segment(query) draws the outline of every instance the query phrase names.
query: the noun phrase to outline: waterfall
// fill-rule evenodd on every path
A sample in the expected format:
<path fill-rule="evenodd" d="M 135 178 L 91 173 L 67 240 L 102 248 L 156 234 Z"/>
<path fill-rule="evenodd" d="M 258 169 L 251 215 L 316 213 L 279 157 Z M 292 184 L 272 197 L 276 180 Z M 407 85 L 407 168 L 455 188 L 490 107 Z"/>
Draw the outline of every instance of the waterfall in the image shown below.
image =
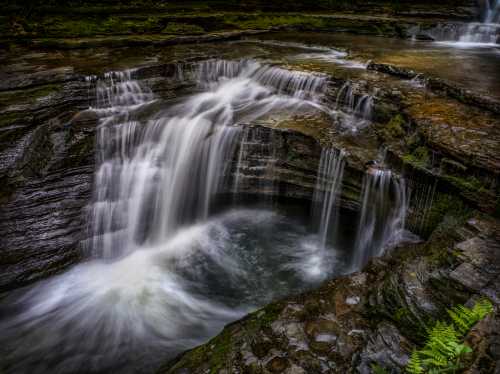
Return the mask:
<path fill-rule="evenodd" d="M 232 191 L 237 199 L 237 193 L 244 193 L 248 191 L 248 180 L 252 178 L 257 178 L 259 193 L 267 200 L 272 199 L 276 192 L 275 180 L 274 176 L 276 169 L 277 160 L 276 155 L 276 143 L 274 139 L 274 132 L 258 127 L 252 127 L 248 126 L 243 129 L 239 146 L 237 161 L 235 166 Z"/>
<path fill-rule="evenodd" d="M 356 89 L 351 82 L 346 82 L 338 92 L 336 102 L 336 108 L 342 110 L 340 120 L 342 126 L 351 131 L 355 132 L 367 126 L 371 123 L 373 107 L 373 96 L 368 94 L 359 95 L 356 93 Z"/>
<path fill-rule="evenodd" d="M 195 75 L 204 91 L 191 97 L 157 115 L 157 119 L 145 121 L 134 120 L 134 110 L 154 99 L 151 91 L 133 80 L 133 72 L 109 72 L 97 85 L 97 111 L 103 116 L 98 132 L 98 165 L 95 177 L 94 203 L 91 209 L 91 252 L 98 257 L 113 258 L 128 254 L 144 246 L 153 246 L 165 241 L 183 226 L 207 219 L 213 198 L 220 189 L 242 137 L 242 127 L 235 124 L 249 122 L 274 110 L 294 111 L 309 108 L 323 109 L 319 100 L 326 87 L 326 77 L 264 65 L 252 60 L 232 61 L 211 60 L 200 63 L 195 69 Z"/>
<path fill-rule="evenodd" d="M 472 22 L 464 27 L 458 26 L 448 27 L 450 26 L 441 26 L 431 32 L 436 40 L 443 40 L 446 44 L 450 40 L 459 46 L 474 46 L 478 45 L 495 46 L 500 43 L 500 0 L 486 0 L 483 11 L 481 22 Z"/>
<path fill-rule="evenodd" d="M 484 22 L 487 23 L 496 23 L 496 24 L 500 23 L 500 1 L 498 0 L 492 0 L 492 2 L 489 1 L 491 0 L 487 0 L 487 4 L 485 13 Z"/>
<path fill-rule="evenodd" d="M 321 249 L 325 249 L 329 235 L 335 235 L 338 222 L 338 199 L 341 193 L 343 176 L 345 163 L 342 151 L 329 148 L 323 148 L 317 174 L 317 179 L 313 199 L 313 218 L 317 225 Z"/>
<path fill-rule="evenodd" d="M 218 60 L 207 60 L 199 64 L 195 74 L 198 80 L 205 87 L 209 87 L 214 84 L 218 84 L 222 80 L 232 79 L 237 77 L 245 79 L 249 79 L 261 85 L 272 89 L 274 94 L 286 94 L 299 99 L 317 99 L 325 93 L 327 79 L 325 75 L 315 74 L 299 71 L 293 71 L 273 66 L 263 65 L 254 60 L 242 60 L 238 61 Z"/>
<path fill-rule="evenodd" d="M 302 220 L 267 209 L 235 207 L 221 211 L 212 210 L 218 192 L 227 191 L 236 162 L 245 163 L 247 155 L 240 143 L 258 141 L 249 135 L 245 139 L 244 125 L 272 112 L 291 114 L 307 110 L 322 110 L 321 97 L 326 85 L 325 76 L 287 70 L 251 61 L 211 61 L 199 64 L 185 74 L 189 79 L 196 76 L 200 90 L 172 103 L 155 96 L 136 71 L 110 72 L 99 78 L 88 77 L 97 92 L 91 109 L 100 119 L 96 135 L 97 149 L 93 199 L 88 208 L 89 234 L 85 242 L 92 256 L 63 273 L 38 283 L 2 301 L 0 316 L 2 359 L 13 372 L 87 372 L 91 363 L 92 371 L 130 373 L 153 372 L 160 359 L 174 357 L 182 351 L 203 343 L 222 330 L 224 325 L 265 304 L 294 292 L 305 291 L 331 275 L 332 263 L 327 255 L 314 256 L 302 241 L 308 230 Z M 268 148 L 269 161 L 259 175 L 274 172 L 273 150 Z M 14 307 L 17 313 L 4 313 Z"/>
<path fill-rule="evenodd" d="M 358 226 L 354 251 L 351 264 L 353 270 L 359 270 L 370 258 L 381 255 L 385 249 L 394 245 L 401 239 L 405 225 L 405 220 L 407 209 L 407 196 L 405 183 L 403 179 L 398 179 L 393 176 L 390 170 L 384 170 L 376 168 L 371 168 L 365 175 L 363 182 L 362 193 L 362 204 Z"/>

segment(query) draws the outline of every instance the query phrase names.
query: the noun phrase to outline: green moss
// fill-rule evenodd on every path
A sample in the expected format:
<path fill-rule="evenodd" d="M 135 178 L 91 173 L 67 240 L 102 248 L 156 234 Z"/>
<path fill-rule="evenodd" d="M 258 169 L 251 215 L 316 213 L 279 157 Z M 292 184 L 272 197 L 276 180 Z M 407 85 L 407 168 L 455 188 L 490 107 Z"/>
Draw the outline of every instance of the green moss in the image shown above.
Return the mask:
<path fill-rule="evenodd" d="M 395 320 L 398 322 L 400 322 L 405 318 L 410 315 L 411 315 L 411 312 L 407 309 L 409 308 L 402 307 L 398 309 L 397 309 L 394 315 Z"/>
<path fill-rule="evenodd" d="M 385 139 L 397 139 L 405 137 L 405 132 L 404 128 L 405 120 L 401 114 L 397 114 L 392 117 L 389 121 L 384 127 L 381 132 Z"/>
<path fill-rule="evenodd" d="M 250 336 L 267 328 L 278 318 L 283 308 L 282 303 L 272 303 L 264 308 L 249 315 L 237 323 L 226 326 L 222 332 L 207 343 L 192 350 L 187 353 L 172 367 L 169 366 L 168 372 L 176 372 L 177 369 L 186 368 L 194 368 L 207 367 L 209 373 L 218 373 L 222 369 L 227 367 L 231 354 L 237 352 L 234 345 L 241 335 Z"/>
<path fill-rule="evenodd" d="M 428 231 L 430 232 L 437 228 L 441 224 L 447 223 L 448 226 L 456 226 L 465 223 L 470 218 L 472 211 L 460 198 L 454 195 L 439 193 L 435 198 L 431 207 L 427 213 L 427 216 L 425 224 Z M 446 216 L 447 222 L 444 222 Z M 451 225 L 452 221 L 454 225 Z"/>
<path fill-rule="evenodd" d="M 430 166 L 430 157 L 428 149 L 424 146 L 420 146 L 415 149 L 409 154 L 403 156 L 402 158 L 404 162 L 409 164 L 417 168 L 425 169 Z"/>
<path fill-rule="evenodd" d="M 462 190 L 466 190 L 472 192 L 483 193 L 488 190 L 480 180 L 473 176 L 462 177 L 449 175 L 446 175 L 442 177 L 456 187 Z"/>
<path fill-rule="evenodd" d="M 186 34 L 193 35 L 203 34 L 205 31 L 202 27 L 197 25 L 184 23 L 170 22 L 169 22 L 166 27 L 162 30 L 162 33 L 171 34 L 178 34 L 182 35 Z"/>
<path fill-rule="evenodd" d="M 37 100 L 59 91 L 62 87 L 61 85 L 53 84 L 50 84 L 42 86 L 28 89 L 13 90 L 0 93 L 0 107 L 15 104 L 33 103 Z"/>
<path fill-rule="evenodd" d="M 249 315 L 246 319 L 245 325 L 245 329 L 249 331 L 258 331 L 268 327 L 278 318 L 284 306 L 280 303 L 273 303 L 260 310 Z"/>
<path fill-rule="evenodd" d="M 301 29 L 322 29 L 326 28 L 327 24 L 326 20 L 318 17 L 292 15 L 288 15 L 242 16 L 229 15 L 224 18 L 226 25 L 240 29 L 248 29 L 265 30 L 278 27 L 291 27 Z"/>
<path fill-rule="evenodd" d="M 2 114 L 0 116 L 0 127 L 8 126 L 22 119 L 23 118 L 23 114 L 16 112 L 12 113 Z"/>
<path fill-rule="evenodd" d="M 232 337 L 230 332 L 225 330 L 218 338 L 220 338 L 213 344 L 214 348 L 210 352 L 210 373 L 218 373 L 225 365 L 227 361 L 228 357 L 231 353 L 232 349 Z"/>

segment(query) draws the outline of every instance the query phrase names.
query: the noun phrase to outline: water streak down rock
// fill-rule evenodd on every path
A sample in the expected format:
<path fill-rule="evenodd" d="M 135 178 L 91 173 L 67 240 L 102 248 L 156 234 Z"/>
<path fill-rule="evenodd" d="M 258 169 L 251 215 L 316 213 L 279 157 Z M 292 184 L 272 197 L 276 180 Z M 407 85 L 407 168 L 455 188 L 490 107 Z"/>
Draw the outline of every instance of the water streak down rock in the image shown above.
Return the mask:
<path fill-rule="evenodd" d="M 362 205 L 356 238 L 355 251 L 351 265 L 353 269 L 359 269 L 363 267 L 371 257 L 380 256 L 384 250 L 398 242 L 402 236 L 405 225 L 405 220 L 407 212 L 407 194 L 404 179 L 395 179 L 390 170 L 385 170 L 374 168 L 370 168 L 365 176 L 362 193 Z"/>

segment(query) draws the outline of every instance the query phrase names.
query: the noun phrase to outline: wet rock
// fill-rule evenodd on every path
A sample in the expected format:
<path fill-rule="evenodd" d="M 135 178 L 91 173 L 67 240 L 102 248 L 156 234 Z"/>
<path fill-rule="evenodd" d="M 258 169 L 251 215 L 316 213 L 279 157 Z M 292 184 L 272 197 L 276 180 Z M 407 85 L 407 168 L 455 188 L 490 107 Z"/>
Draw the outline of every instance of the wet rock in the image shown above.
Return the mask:
<path fill-rule="evenodd" d="M 416 36 L 415 34 L 415 39 L 421 41 L 434 41 L 435 39 L 429 35 L 425 34 L 417 34 Z"/>
<path fill-rule="evenodd" d="M 244 138 L 240 145 L 240 149 L 235 152 L 236 157 L 231 168 L 231 179 L 237 179 L 238 183 L 237 189 L 239 194 L 278 196 L 311 201 L 316 184 L 316 177 L 322 146 L 316 138 L 291 129 L 276 129 L 258 125 L 246 126 Z M 357 207 L 361 185 L 362 174 L 358 174 L 357 169 L 352 169 L 348 164 L 343 183 L 347 186 L 343 191 L 341 205 L 349 209 L 353 209 Z M 229 182 L 227 193 L 233 193 L 234 182 Z M 242 163 L 239 158 L 239 154 L 243 154 Z M 235 165 L 240 165 L 237 171 Z"/>
<path fill-rule="evenodd" d="M 266 368 L 272 373 L 280 373 L 285 371 L 289 365 L 289 364 L 288 360 L 282 357 L 274 357 L 267 363 Z"/>
<path fill-rule="evenodd" d="M 5 224 L 0 227 L 0 270 L 0 290 L 6 290 L 22 286 L 65 269 L 81 257 L 81 241 L 85 239 L 85 207 L 90 198 L 94 165 L 94 132 L 97 122 L 95 114 L 79 111 L 89 106 L 89 84 L 73 74 L 73 69 L 60 68 L 20 75 L 3 81 L 2 89 L 13 89 L 19 93 L 28 92 L 27 97 L 21 94 L 17 97 L 9 92 L 0 95 L 7 100 L 7 106 L 0 111 L 0 159 L 0 177 L 5 182 L 0 189 L 1 198 L 0 218 Z M 33 85 L 41 88 L 32 89 Z"/>
<path fill-rule="evenodd" d="M 357 368 L 358 372 L 362 374 L 367 374 L 371 373 L 371 365 L 376 363 L 385 368 L 389 368 L 392 373 L 401 373 L 404 366 L 408 363 L 410 354 L 413 346 L 404 336 L 402 336 L 394 325 L 387 323 L 383 323 L 378 326 L 375 336 L 370 338 L 365 348 L 360 355 L 360 364 Z"/>
<path fill-rule="evenodd" d="M 75 75 L 72 67 L 62 67 L 36 72 L 24 74 L 19 74 L 10 78 L 0 81 L 0 91 L 12 90 L 15 89 L 17 90 L 47 84 L 63 83 L 68 81 L 83 80 L 82 76 Z"/>
<path fill-rule="evenodd" d="M 427 88 L 437 93 L 453 98 L 466 104 L 470 104 L 478 107 L 486 109 L 496 114 L 500 114 L 500 103 L 492 98 L 466 89 L 458 86 L 452 83 L 436 77 L 429 77 L 411 70 L 393 65 L 370 62 L 366 69 L 373 70 L 405 79 L 413 79 L 417 77 L 424 81 Z"/>
<path fill-rule="evenodd" d="M 458 267 L 450 273 L 450 278 L 455 281 L 459 283 L 465 287 L 475 291 L 479 291 L 485 286 L 486 286 L 489 280 L 488 277 L 484 276 L 479 272 L 475 269 L 473 265 L 469 263 L 463 263 Z"/>

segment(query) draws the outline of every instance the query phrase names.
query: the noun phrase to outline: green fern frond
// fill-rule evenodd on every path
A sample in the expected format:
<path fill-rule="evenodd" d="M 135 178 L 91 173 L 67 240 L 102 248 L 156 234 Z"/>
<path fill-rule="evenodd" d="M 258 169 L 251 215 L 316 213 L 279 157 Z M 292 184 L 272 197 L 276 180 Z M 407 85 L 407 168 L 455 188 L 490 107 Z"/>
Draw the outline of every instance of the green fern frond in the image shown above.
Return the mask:
<path fill-rule="evenodd" d="M 447 311 L 456 328 L 460 333 L 462 335 L 468 331 L 470 327 L 470 321 L 465 311 L 460 308 L 462 306 L 459 306 Z"/>
<path fill-rule="evenodd" d="M 490 300 L 486 299 L 487 298 L 483 298 L 479 300 L 478 300 L 474 306 L 472 310 L 474 314 L 478 321 L 482 319 L 492 312 L 493 312 L 493 305 Z"/>
<path fill-rule="evenodd" d="M 418 351 L 414 350 L 412 353 L 410 360 L 406 368 L 406 372 L 409 374 L 423 374 L 424 372 L 424 368 L 423 368 L 421 359 Z"/>
<path fill-rule="evenodd" d="M 493 311 L 493 305 L 488 299 L 484 298 L 479 300 L 478 300 L 472 308 L 468 308 L 462 305 L 456 306 L 450 310 L 447 311 L 449 315 L 452 320 L 454 325 L 458 331 L 462 336 L 466 334 L 477 322 L 481 320 L 487 315 Z"/>
<path fill-rule="evenodd" d="M 428 337 L 424 347 L 418 351 L 414 351 L 406 368 L 407 374 L 439 374 L 455 372 L 464 369 L 464 356 L 473 350 L 462 342 L 463 338 L 476 323 L 493 311 L 493 306 L 488 299 L 479 299 L 472 308 L 468 308 L 462 305 L 458 305 L 447 311 L 452 321 L 451 324 L 439 321 L 431 328 L 427 330 Z"/>

